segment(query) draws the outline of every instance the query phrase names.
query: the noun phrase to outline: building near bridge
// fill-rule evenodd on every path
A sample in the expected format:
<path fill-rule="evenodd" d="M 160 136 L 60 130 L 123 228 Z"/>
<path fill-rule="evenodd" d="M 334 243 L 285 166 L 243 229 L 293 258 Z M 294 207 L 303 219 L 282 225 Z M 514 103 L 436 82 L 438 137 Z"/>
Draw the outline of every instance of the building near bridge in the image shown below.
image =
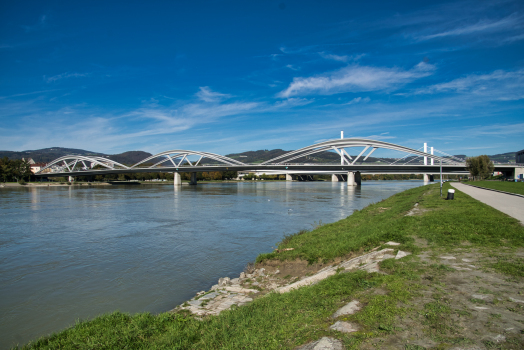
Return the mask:
<path fill-rule="evenodd" d="M 517 152 L 516 153 L 516 158 L 515 162 L 518 163 L 524 163 L 524 150 L 522 150 Z"/>
<path fill-rule="evenodd" d="M 33 174 L 37 173 L 38 172 L 48 164 L 45 163 L 34 163 L 30 165 L 31 170 Z"/>

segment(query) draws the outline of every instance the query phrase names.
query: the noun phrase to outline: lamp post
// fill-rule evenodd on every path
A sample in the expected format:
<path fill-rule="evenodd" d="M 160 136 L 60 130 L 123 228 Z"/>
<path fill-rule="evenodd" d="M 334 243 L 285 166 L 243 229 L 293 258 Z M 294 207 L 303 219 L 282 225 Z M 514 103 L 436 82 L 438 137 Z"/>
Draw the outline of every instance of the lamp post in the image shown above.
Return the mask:
<path fill-rule="evenodd" d="M 442 172 L 442 160 L 440 160 L 440 195 L 442 198 L 442 192 L 443 182 L 442 175 L 443 177 Z"/>

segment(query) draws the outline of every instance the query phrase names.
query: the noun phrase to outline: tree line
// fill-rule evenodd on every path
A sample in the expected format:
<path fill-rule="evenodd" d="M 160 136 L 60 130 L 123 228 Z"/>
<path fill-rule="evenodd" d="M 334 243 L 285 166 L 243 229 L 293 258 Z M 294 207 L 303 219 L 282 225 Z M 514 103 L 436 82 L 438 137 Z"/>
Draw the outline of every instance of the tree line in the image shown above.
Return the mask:
<path fill-rule="evenodd" d="M 32 173 L 30 164 L 26 160 L 20 159 L 15 159 L 11 160 L 7 157 L 2 157 L 4 158 L 0 158 L 0 177 L 4 183 L 9 181 L 13 181 L 21 183 L 25 183 L 25 180 L 29 180 Z"/>
<path fill-rule="evenodd" d="M 99 182 L 116 181 L 173 181 L 174 175 L 170 172 L 148 172 L 146 173 L 136 173 L 114 174 L 109 174 L 90 176 L 75 176 L 75 181 L 95 181 Z M 220 180 L 225 180 L 234 179 L 238 176 L 236 171 L 217 171 L 215 172 L 197 172 L 197 180 L 201 181 Z M 182 180 L 190 180 L 191 173 L 187 172 L 181 172 L 180 174 Z M 54 178 L 58 181 L 68 181 L 64 178 Z"/>

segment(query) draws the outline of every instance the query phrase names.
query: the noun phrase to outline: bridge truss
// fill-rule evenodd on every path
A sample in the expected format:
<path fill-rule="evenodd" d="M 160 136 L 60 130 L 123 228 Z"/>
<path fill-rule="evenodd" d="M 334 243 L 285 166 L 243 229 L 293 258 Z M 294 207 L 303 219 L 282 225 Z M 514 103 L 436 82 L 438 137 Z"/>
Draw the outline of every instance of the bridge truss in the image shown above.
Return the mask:
<path fill-rule="evenodd" d="M 213 153 L 178 149 L 162 152 L 151 156 L 131 166 L 121 164 L 108 158 L 87 156 L 71 155 L 61 157 L 53 161 L 39 171 L 35 175 L 48 176 L 74 176 L 115 173 L 150 172 L 192 172 L 234 170 L 241 171 L 258 171 L 262 170 L 273 171 L 310 171 L 316 172 L 320 171 L 333 173 L 354 170 L 369 168 L 369 171 L 378 172 L 382 171 L 391 172 L 413 172 L 422 173 L 425 166 L 415 165 L 408 167 L 407 163 L 412 162 L 413 158 L 403 164 L 394 164 L 409 156 L 420 157 L 426 157 L 454 171 L 465 171 L 465 163 L 461 160 L 448 155 L 443 157 L 402 146 L 381 141 L 358 138 L 345 138 L 326 141 L 289 152 L 259 164 L 247 164 L 234 159 Z M 379 165 L 375 164 L 362 164 L 378 149 L 385 149 L 402 152 L 407 155 L 390 164 Z M 341 156 L 340 167 L 333 163 L 327 164 L 314 164 L 292 163 L 298 159 L 326 151 L 334 151 Z M 357 156 L 353 157 L 345 150 L 358 147 L 363 148 Z M 198 157 L 198 160 L 191 162 L 190 157 Z M 206 164 L 202 164 L 202 159 L 207 159 Z M 433 168 L 427 172 L 434 172 Z"/>

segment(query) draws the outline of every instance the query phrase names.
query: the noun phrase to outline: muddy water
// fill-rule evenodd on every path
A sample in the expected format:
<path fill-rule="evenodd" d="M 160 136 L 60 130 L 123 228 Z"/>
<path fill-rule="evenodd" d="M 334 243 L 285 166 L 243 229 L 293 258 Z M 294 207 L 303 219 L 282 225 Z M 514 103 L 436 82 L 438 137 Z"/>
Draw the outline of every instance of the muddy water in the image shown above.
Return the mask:
<path fill-rule="evenodd" d="M 78 319 L 85 319 L 116 310 L 130 313 L 148 311 L 155 313 L 168 310 L 190 298 L 198 291 L 208 289 L 220 277 L 234 277 L 261 252 L 270 252 L 283 235 L 310 228 L 318 222 L 333 222 L 346 217 L 355 210 L 409 188 L 423 185 L 421 181 L 378 181 L 364 183 L 361 188 L 349 188 L 343 183 L 321 183 L 273 182 L 206 184 L 183 186 L 175 191 L 171 185 L 115 186 L 102 187 L 12 188 L 0 189 L 0 348 L 4 349 L 62 329 L 73 324 Z"/>

